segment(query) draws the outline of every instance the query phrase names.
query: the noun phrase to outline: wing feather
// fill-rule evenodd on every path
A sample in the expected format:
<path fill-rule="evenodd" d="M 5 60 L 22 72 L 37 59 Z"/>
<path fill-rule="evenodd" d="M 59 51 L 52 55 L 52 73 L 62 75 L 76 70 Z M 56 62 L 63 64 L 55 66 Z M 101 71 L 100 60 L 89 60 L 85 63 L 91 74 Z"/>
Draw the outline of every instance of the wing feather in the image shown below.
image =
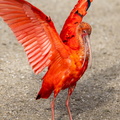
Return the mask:
<path fill-rule="evenodd" d="M 19 43 L 21 43 L 28 57 L 28 60 L 33 69 L 36 74 L 40 73 L 45 67 L 49 66 L 49 65 L 51 62 L 52 57 L 56 57 L 54 56 L 55 54 L 54 53 L 58 52 L 61 56 L 62 57 L 69 55 L 68 54 L 64 44 L 60 38 L 54 27 L 53 23 L 50 18 L 46 16 L 43 12 L 39 10 L 35 7 L 29 3 L 23 0 L 0 0 L 0 15 L 9 26 L 11 28 L 15 35 L 18 40 Z"/>
<path fill-rule="evenodd" d="M 83 18 L 87 13 L 88 7 L 89 9 L 91 2 L 94 0 L 78 0 L 78 2 L 75 6 L 73 10 L 72 10 L 70 14 L 66 20 L 64 25 L 60 34 L 61 39 L 64 41 L 70 41 L 68 40 L 72 39 L 73 34 L 75 37 L 76 31 L 76 26 L 81 23 Z M 78 44 L 75 46 L 79 46 L 78 43 L 79 45 L 78 41 L 76 44 Z"/>

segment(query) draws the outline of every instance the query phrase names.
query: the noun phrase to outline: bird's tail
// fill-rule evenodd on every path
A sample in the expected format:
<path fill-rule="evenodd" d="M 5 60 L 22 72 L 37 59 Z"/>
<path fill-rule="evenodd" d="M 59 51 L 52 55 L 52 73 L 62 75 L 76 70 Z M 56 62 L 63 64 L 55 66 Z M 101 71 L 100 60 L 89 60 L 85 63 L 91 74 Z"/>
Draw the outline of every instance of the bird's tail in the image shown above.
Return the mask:
<path fill-rule="evenodd" d="M 53 87 L 48 85 L 48 84 L 43 83 L 42 86 L 42 87 L 38 93 L 37 98 L 36 96 L 36 100 L 42 98 L 46 99 L 50 96 L 53 91 Z"/>

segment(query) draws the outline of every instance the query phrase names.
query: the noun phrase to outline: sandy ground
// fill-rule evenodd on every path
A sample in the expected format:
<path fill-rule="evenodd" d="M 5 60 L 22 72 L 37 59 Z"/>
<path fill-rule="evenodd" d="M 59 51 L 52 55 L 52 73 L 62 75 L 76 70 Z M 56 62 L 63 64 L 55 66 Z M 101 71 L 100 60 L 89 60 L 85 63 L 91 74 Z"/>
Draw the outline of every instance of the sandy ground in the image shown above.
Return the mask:
<path fill-rule="evenodd" d="M 94 0 L 88 14 L 84 19 L 84 20 L 92 25 L 93 31 L 91 37 L 92 48 L 93 54 L 93 61 L 92 68 L 88 70 L 81 80 L 79 81 L 75 90 L 71 97 L 71 109 L 74 120 L 120 120 L 120 36 L 120 0 Z M 22 47 L 18 44 L 16 39 L 6 24 L 0 19 L 0 120 L 51 120 L 51 115 L 50 102 L 52 97 L 46 100 L 43 99 L 36 101 L 35 98 L 41 84 L 40 80 L 44 72 L 37 76 L 34 75 L 29 65 L 28 64 L 27 59 Z M 55 23 L 57 30 L 60 31 L 63 24 L 69 13 L 75 4 L 77 0 L 27 0 L 42 10 L 48 15 L 52 18 Z M 68 120 L 68 115 L 64 104 L 65 100 L 65 96 L 67 95 L 67 90 L 60 92 L 57 98 L 56 105 L 56 120 Z"/>

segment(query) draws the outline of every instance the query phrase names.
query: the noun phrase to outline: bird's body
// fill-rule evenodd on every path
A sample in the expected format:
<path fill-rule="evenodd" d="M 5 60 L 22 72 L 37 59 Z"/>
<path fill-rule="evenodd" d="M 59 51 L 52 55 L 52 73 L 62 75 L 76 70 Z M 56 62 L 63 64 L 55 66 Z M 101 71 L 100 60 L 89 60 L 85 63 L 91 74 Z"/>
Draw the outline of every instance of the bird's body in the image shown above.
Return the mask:
<path fill-rule="evenodd" d="M 48 71 L 44 77 L 43 76 L 43 81 L 42 88 L 39 94 L 40 96 L 38 97 L 46 98 L 50 97 L 49 96 L 52 92 L 54 90 L 55 97 L 57 95 L 60 90 L 64 89 L 69 88 L 76 85 L 76 83 L 80 78 L 83 74 L 87 68 L 89 60 L 90 52 L 88 49 L 88 53 L 85 53 L 85 49 L 90 46 L 84 46 L 84 43 L 81 39 L 81 44 L 83 44 L 80 48 L 74 49 L 67 48 L 68 50 L 69 55 L 65 58 L 62 58 L 58 55 L 56 59 L 55 57 L 51 65 L 49 66 Z"/>
<path fill-rule="evenodd" d="M 76 83 L 82 75 L 86 69 L 88 64 L 88 59 L 86 59 L 84 64 L 84 66 L 82 62 L 84 61 L 84 57 L 78 55 L 82 52 L 78 51 L 71 51 L 72 54 L 67 58 L 61 59 L 62 58 L 57 58 L 48 69 L 49 69 L 45 76 L 43 78 L 43 83 L 42 88 L 39 94 L 40 94 L 40 97 L 44 98 L 48 98 L 49 96 L 52 92 L 54 89 L 54 91 L 55 97 L 61 89 L 65 89 L 73 86 L 77 84 Z"/>
<path fill-rule="evenodd" d="M 19 42 L 20 43 L 21 43 L 24 48 L 28 58 L 28 60 L 32 68 L 35 73 L 36 74 L 40 73 L 44 68 L 48 67 L 48 71 L 42 79 L 43 79 L 42 86 L 40 90 L 36 99 L 43 98 L 47 98 L 52 94 L 50 93 L 54 92 L 54 98 L 57 98 L 56 97 L 60 91 L 65 89 L 68 88 L 68 97 L 66 103 L 68 110 L 70 120 L 73 120 L 72 119 L 69 107 L 69 98 L 73 91 L 76 85 L 76 82 L 79 80 L 86 70 L 88 66 L 88 63 L 91 57 L 91 53 L 89 41 L 89 37 L 91 32 L 91 28 L 89 24 L 82 22 L 83 17 L 85 16 L 92 0 L 79 0 L 67 19 L 59 36 L 50 17 L 47 17 L 43 12 L 24 0 L 0 0 L 0 15 L 9 26 L 11 28 Z M 54 120 L 54 101 L 53 99 L 52 110 L 52 120 Z"/>

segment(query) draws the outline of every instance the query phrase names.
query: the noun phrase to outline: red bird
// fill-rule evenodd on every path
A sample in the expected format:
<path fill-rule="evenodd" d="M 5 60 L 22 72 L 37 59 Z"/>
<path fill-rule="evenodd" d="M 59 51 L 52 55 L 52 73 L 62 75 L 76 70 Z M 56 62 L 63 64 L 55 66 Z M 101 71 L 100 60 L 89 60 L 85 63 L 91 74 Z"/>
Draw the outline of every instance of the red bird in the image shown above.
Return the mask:
<path fill-rule="evenodd" d="M 35 74 L 37 74 L 41 72 L 44 68 L 48 67 L 48 70 L 44 77 L 42 78 L 43 82 L 42 81 L 42 86 L 38 94 L 36 99 L 45 98 L 45 99 L 49 97 L 53 91 L 54 93 L 54 100 L 53 98 L 51 109 L 52 107 L 52 120 L 54 120 L 54 102 L 56 97 L 60 91 L 65 89 L 68 88 L 68 96 L 66 101 L 66 105 L 68 110 L 70 120 L 72 120 L 72 116 L 70 112 L 69 103 L 70 96 L 72 93 L 75 87 L 78 80 L 79 80 L 86 70 L 91 57 L 91 53 L 89 41 L 89 37 L 91 33 L 91 27 L 88 23 L 82 22 L 83 17 L 85 16 L 90 5 L 93 0 L 78 0 L 78 2 L 70 14 L 66 21 L 60 34 L 61 35 L 58 34 L 50 17 L 47 17 L 43 12 L 24 0 L 0 0 L 0 15 L 6 23 L 7 23 L 14 33 L 19 43 L 21 43 L 24 48 L 28 58 L 28 60 Z"/>

